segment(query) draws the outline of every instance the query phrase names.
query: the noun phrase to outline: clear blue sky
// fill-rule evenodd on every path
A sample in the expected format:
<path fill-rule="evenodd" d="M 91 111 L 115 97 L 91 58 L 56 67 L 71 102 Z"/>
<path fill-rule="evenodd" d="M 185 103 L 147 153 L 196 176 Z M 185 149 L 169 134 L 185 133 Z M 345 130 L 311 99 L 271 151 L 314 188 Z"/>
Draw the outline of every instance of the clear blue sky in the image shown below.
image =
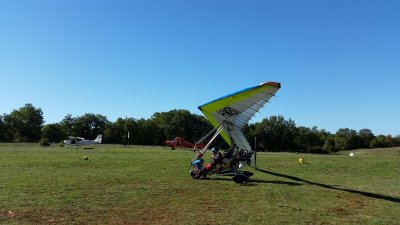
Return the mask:
<path fill-rule="evenodd" d="M 277 96 L 253 121 L 257 121 L 272 115 L 282 115 L 287 119 L 292 118 L 298 126 L 317 127 L 334 133 L 339 128 L 349 128 L 354 129 L 369 128 L 376 134 L 400 135 L 400 1 L 394 0 L 377 1 L 359 0 L 275 0 L 271 1 L 205 0 L 132 1 L 68 0 L 1 0 L 0 5 L 0 114 L 9 113 L 29 102 L 42 110 L 46 123 L 60 122 L 69 112 L 74 117 L 89 113 L 101 114 L 114 122 L 118 117 L 149 118 L 153 113 L 178 109 L 186 109 L 198 114 L 197 106 L 235 91 L 267 81 L 281 82 L 282 87 Z"/>

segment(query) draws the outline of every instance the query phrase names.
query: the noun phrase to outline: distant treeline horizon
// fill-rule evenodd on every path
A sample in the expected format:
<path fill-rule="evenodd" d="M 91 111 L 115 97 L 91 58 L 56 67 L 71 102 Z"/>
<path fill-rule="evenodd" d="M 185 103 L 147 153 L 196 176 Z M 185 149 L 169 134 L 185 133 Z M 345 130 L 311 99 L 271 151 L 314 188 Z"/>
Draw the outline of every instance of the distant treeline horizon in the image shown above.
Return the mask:
<path fill-rule="evenodd" d="M 104 115 L 89 113 L 77 117 L 67 114 L 61 121 L 56 123 L 44 124 L 43 111 L 29 103 L 18 109 L 14 109 L 10 114 L 4 114 L 0 116 L 0 142 L 38 142 L 44 146 L 54 143 L 60 143 L 68 136 L 78 136 L 93 139 L 99 134 L 103 134 L 103 143 L 124 145 L 128 143 L 128 131 L 129 135 L 129 144 L 134 145 L 164 145 L 165 140 L 170 140 L 177 136 L 185 139 L 190 142 L 194 143 L 199 140 L 202 136 L 214 127 L 202 116 L 190 113 L 190 111 L 182 109 L 176 109 L 165 112 L 156 112 L 149 119 L 119 118 L 114 122 L 109 121 Z M 319 153 L 325 154 L 345 150 L 350 150 L 364 148 L 380 148 L 400 146 L 400 136 L 382 135 L 376 135 L 369 129 L 365 128 L 358 131 L 348 128 L 338 129 L 334 134 L 323 129 L 319 129 L 315 126 L 311 128 L 302 126 L 296 126 L 295 121 L 291 119 L 286 119 L 281 115 L 265 118 L 258 122 L 248 124 L 243 127 L 243 131 L 253 149 L 260 151 L 277 151 Z M 221 147 L 227 147 L 220 137 L 215 144 Z"/>

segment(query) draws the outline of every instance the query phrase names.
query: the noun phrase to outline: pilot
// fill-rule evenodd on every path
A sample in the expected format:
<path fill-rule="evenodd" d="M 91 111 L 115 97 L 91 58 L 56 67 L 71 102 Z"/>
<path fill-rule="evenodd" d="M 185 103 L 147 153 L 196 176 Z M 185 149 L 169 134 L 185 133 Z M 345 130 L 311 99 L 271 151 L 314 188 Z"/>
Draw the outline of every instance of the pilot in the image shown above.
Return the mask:
<path fill-rule="evenodd" d="M 198 178 L 202 176 L 206 176 L 208 172 L 212 171 L 217 165 L 221 165 L 223 160 L 223 155 L 220 153 L 218 148 L 216 147 L 211 148 L 212 156 L 210 163 L 206 164 L 198 173 L 194 178 Z"/>
<path fill-rule="evenodd" d="M 219 151 L 218 147 L 213 147 L 211 150 L 212 154 L 212 158 L 210 163 L 212 167 L 213 168 L 214 168 L 219 164 L 221 164 L 223 159 L 223 155 Z"/>

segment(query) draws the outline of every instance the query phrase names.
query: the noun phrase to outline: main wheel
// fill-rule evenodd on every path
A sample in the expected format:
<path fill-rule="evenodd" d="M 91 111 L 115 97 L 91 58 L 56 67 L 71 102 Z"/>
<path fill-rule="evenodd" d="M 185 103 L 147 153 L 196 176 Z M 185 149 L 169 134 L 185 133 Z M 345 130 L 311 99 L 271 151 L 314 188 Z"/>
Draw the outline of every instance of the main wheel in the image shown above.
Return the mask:
<path fill-rule="evenodd" d="M 235 174 L 232 178 L 232 179 L 235 183 L 239 183 L 242 184 L 246 182 L 248 182 L 249 179 L 250 178 L 242 174 Z"/>

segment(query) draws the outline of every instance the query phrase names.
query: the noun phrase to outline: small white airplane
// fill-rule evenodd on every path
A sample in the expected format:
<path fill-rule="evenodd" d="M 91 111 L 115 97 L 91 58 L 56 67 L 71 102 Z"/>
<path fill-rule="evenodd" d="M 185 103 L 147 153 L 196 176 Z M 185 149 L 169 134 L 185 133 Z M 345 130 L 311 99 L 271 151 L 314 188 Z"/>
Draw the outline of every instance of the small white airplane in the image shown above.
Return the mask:
<path fill-rule="evenodd" d="M 102 135 L 98 135 L 96 139 L 92 140 L 86 140 L 85 138 L 79 137 L 69 136 L 67 140 L 64 140 L 65 147 L 69 147 L 70 145 L 74 145 L 74 147 L 77 147 L 83 145 L 87 145 L 100 144 L 102 141 Z"/>

